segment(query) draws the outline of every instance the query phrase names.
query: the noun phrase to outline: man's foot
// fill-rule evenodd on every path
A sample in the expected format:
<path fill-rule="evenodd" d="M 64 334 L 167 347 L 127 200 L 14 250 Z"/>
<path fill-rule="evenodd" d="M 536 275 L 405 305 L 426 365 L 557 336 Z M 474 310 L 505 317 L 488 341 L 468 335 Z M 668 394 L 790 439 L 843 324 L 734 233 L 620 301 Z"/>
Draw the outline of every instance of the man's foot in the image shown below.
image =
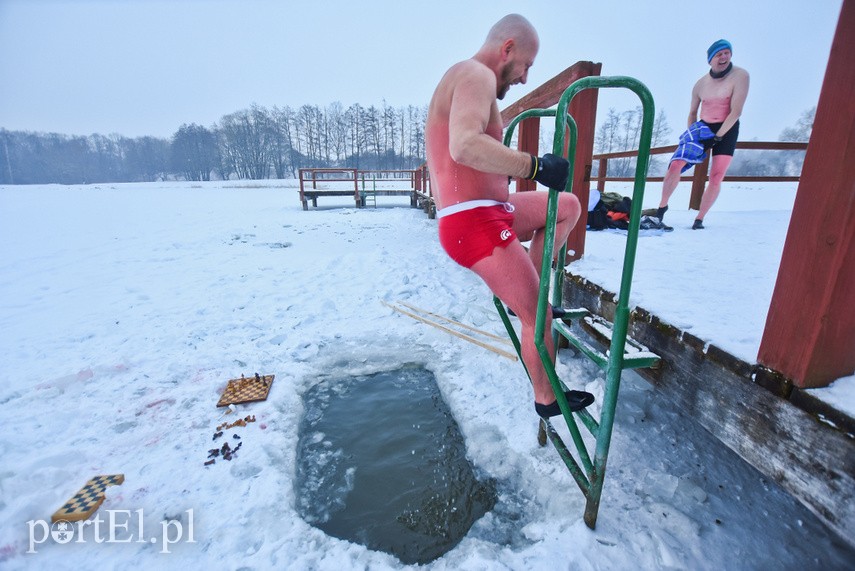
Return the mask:
<path fill-rule="evenodd" d="M 645 230 L 656 229 L 666 231 L 673 231 L 673 227 L 668 226 L 663 223 L 660 218 L 649 216 L 642 216 L 639 226 L 640 230 Z"/>
<path fill-rule="evenodd" d="M 693 224 L 692 229 L 695 230 L 700 229 L 704 229 L 703 220 L 699 219 L 696 219 Z"/>
<path fill-rule="evenodd" d="M 575 412 L 581 410 L 594 402 L 594 396 L 590 393 L 582 391 L 569 390 L 564 393 L 571 411 Z M 535 409 L 537 414 L 541 417 L 548 418 L 561 415 L 561 411 L 557 400 L 547 406 L 539 403 L 535 403 Z"/>
<path fill-rule="evenodd" d="M 663 206 L 665 207 L 659 207 L 657 210 L 657 216 L 662 223 L 664 216 L 668 209 L 668 205 Z"/>

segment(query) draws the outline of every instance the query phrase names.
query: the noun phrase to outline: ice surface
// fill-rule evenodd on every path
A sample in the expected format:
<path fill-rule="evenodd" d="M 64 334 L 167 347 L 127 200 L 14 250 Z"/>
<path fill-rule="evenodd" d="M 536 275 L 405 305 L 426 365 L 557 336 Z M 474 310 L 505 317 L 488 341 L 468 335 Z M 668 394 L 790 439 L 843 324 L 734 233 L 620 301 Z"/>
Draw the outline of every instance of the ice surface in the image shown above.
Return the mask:
<path fill-rule="evenodd" d="M 854 556 L 809 511 L 714 440 L 636 376 L 628 372 L 622 386 L 598 526 L 593 532 L 582 523 L 583 498 L 554 449 L 537 447 L 531 391 L 521 366 L 390 310 L 379 302 L 401 300 L 498 334 L 503 330 L 487 290 L 472 274 L 449 261 L 436 241 L 436 222 L 397 199 L 379 199 L 380 208 L 355 210 L 351 201 L 322 200 L 320 208 L 302 212 L 292 180 L 234 189 L 223 183 L 0 187 L 0 469 L 0 566 L 4 569 L 198 569 L 394 569 L 406 567 L 391 555 L 328 536 L 298 516 L 294 484 L 303 395 L 332 369 L 353 377 L 420 362 L 432 372 L 466 442 L 466 453 L 476 470 L 497 481 L 498 503 L 455 548 L 425 567 L 432 569 L 851 569 Z M 704 232 L 688 231 L 690 213 L 679 211 L 680 190 L 672 201 L 674 233 L 641 239 L 633 301 L 693 333 L 751 359 L 756 352 L 787 221 L 787 191 L 777 186 L 759 200 L 760 190 L 726 185 Z M 125 483 L 112 489 L 100 510 L 143 510 L 144 527 L 152 536 L 165 517 L 194 511 L 195 543 L 178 542 L 168 555 L 149 542 L 41 544 L 29 555 L 27 521 L 46 518 L 93 474 L 125 473 Z M 228 379 L 257 372 L 277 375 L 268 401 L 238 406 L 233 416 L 214 406 Z M 616 234 L 590 234 L 587 253 L 578 270 L 609 289 L 612 285 Z M 258 421 L 223 434 L 241 436 L 242 447 L 232 461 L 203 466 L 215 427 L 226 419 L 251 413 Z M 570 384 L 602 395 L 601 373 L 567 353 L 559 364 Z M 782 207 L 765 212 L 756 205 Z"/>

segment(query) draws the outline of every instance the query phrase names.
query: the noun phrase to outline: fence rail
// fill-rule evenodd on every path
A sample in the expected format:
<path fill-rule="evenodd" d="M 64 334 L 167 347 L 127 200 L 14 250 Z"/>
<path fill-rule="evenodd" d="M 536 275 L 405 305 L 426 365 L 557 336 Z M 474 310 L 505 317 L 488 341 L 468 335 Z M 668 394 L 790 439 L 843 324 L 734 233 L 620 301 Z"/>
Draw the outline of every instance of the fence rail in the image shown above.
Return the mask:
<path fill-rule="evenodd" d="M 608 163 L 609 159 L 637 157 L 638 150 L 630 150 L 617 152 L 597 154 L 593 155 L 593 160 L 598 161 L 598 171 L 597 176 L 591 178 L 597 181 L 597 190 L 604 192 L 606 182 L 630 182 L 635 179 L 631 177 L 608 177 Z M 709 156 L 703 163 L 696 165 L 692 176 L 681 176 L 680 181 L 692 181 L 692 188 L 690 202 L 690 208 L 698 210 L 705 185 L 708 179 Z M 803 151 L 807 149 L 809 143 L 797 142 L 755 142 L 738 142 L 735 148 L 750 150 L 778 150 Z M 739 182 L 799 182 L 799 176 L 758 176 L 725 176 L 724 181 Z M 677 149 L 677 145 L 661 146 L 650 149 L 651 156 L 655 155 L 672 153 Z M 649 182 L 661 182 L 665 178 L 661 176 L 648 176 L 645 180 Z"/>

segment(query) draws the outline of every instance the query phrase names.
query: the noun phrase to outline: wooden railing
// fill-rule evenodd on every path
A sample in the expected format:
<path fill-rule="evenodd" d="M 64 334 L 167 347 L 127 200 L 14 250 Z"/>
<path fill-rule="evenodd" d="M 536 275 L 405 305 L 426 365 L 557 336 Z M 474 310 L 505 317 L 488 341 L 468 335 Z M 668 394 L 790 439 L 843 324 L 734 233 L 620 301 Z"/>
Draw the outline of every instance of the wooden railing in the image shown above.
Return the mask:
<path fill-rule="evenodd" d="M 377 196 L 411 195 L 411 205 L 415 206 L 418 185 L 421 177 L 418 170 L 361 170 L 350 168 L 301 168 L 299 172 L 299 197 L 304 210 L 308 210 L 308 203 L 310 199 L 313 206 L 317 207 L 317 198 L 324 196 L 353 196 L 357 207 L 364 207 L 366 194 Z M 348 183 L 335 188 L 319 188 L 317 183 Z M 376 182 L 384 183 L 393 181 L 401 186 L 377 188 Z"/>
<path fill-rule="evenodd" d="M 632 182 L 634 177 L 608 177 L 608 163 L 609 159 L 637 157 L 637 150 L 617 152 L 592 155 L 593 160 L 598 161 L 598 171 L 597 176 L 591 178 L 597 181 L 597 189 L 601 192 L 605 191 L 605 182 Z M 695 166 L 693 176 L 682 176 L 680 181 L 692 181 L 692 188 L 689 208 L 695 209 L 699 208 L 705 185 L 708 179 L 709 156 L 704 162 Z M 738 142 L 735 148 L 750 150 L 774 150 L 803 151 L 807 149 L 808 143 L 796 142 Z M 743 182 L 795 182 L 799 181 L 799 176 L 725 176 L 724 181 Z M 674 153 L 678 145 L 661 146 L 650 149 L 650 155 Z M 664 180 L 664 176 L 648 176 L 645 181 L 652 182 L 660 182 Z"/>

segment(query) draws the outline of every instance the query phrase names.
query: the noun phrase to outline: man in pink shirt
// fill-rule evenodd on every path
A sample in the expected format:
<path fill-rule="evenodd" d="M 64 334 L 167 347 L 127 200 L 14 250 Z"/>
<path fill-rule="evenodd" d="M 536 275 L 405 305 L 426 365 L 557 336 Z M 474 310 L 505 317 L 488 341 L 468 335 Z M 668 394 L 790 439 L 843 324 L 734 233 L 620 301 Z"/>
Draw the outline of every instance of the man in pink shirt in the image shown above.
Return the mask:
<path fill-rule="evenodd" d="M 698 80 L 693 89 L 688 121 L 689 127 L 698 120 L 698 111 L 700 106 L 700 119 L 709 126 L 715 137 L 702 143 L 713 153 L 708 185 L 704 193 L 698 215 L 692 229 L 704 229 L 703 220 L 719 195 L 721 183 L 732 160 L 739 132 L 739 120 L 749 89 L 749 74 L 743 68 L 732 66 L 732 45 L 724 39 L 713 42 L 707 52 L 710 71 Z M 668 208 L 668 202 L 680 180 L 680 176 L 686 165 L 686 161 L 672 160 L 663 182 L 662 194 L 657 216 L 662 220 Z"/>
<path fill-rule="evenodd" d="M 567 159 L 550 154 L 538 157 L 506 147 L 501 143 L 503 124 L 496 100 L 504 97 L 511 85 L 525 83 L 539 47 L 539 38 L 531 24 L 520 15 L 512 14 L 503 18 L 492 27 L 483 45 L 473 57 L 453 65 L 442 78 L 430 102 L 425 130 L 427 159 L 437 211 L 440 243 L 453 260 L 476 273 L 500 299 L 508 305 L 521 321 L 521 353 L 533 386 L 536 413 L 545 418 L 561 414 L 534 342 L 534 333 L 539 285 L 539 271 L 543 249 L 548 192 L 525 192 L 509 194 L 509 176 L 532 179 L 552 189 L 565 190 L 569 166 Z M 564 244 L 582 212 L 578 199 L 570 193 L 560 193 L 555 240 L 557 248 Z M 594 402 L 593 394 L 581 391 L 564 391 L 572 410 L 579 410 Z M 552 316 L 548 312 L 544 340 L 550 354 L 554 356 L 551 329 Z M 528 253 L 520 241 L 530 241 Z"/>

